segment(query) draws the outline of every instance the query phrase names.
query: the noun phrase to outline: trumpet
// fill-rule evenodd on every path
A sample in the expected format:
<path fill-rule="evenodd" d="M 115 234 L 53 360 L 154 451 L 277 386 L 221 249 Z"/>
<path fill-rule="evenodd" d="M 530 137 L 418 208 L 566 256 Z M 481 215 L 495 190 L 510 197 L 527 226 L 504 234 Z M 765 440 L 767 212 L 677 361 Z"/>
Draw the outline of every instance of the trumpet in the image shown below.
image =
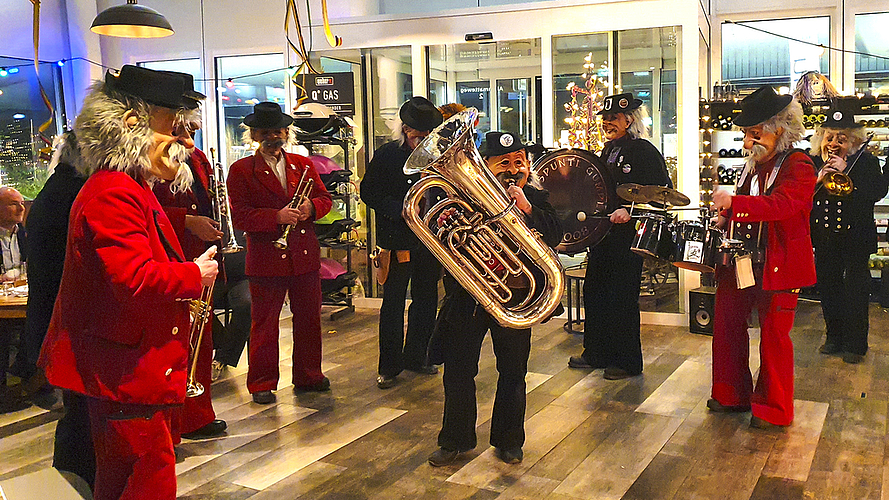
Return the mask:
<path fill-rule="evenodd" d="M 211 160 L 214 166 L 213 171 L 210 175 L 209 184 L 213 191 L 214 219 L 222 225 L 224 219 L 229 238 L 227 243 L 219 250 L 224 254 L 240 252 L 244 248 L 238 244 L 235 238 L 233 224 L 230 215 L 231 209 L 225 184 L 224 174 L 221 164 L 215 161 L 215 149 L 210 147 Z"/>
<path fill-rule="evenodd" d="M 308 176 L 308 167 L 303 172 L 296 190 L 292 199 L 287 208 L 295 208 L 301 205 L 309 196 L 314 186 L 314 179 Z M 289 223 L 285 228 L 281 236 L 274 242 L 274 246 L 281 250 L 286 250 L 288 247 L 287 239 L 294 225 Z"/>
<path fill-rule="evenodd" d="M 846 168 L 844 172 L 830 172 L 824 175 L 819 186 L 815 190 L 816 194 L 823 185 L 829 194 L 844 197 L 850 195 L 855 187 L 848 172 L 850 172 L 866 149 L 870 141 L 874 137 L 874 133 L 869 133 L 865 141 L 863 142 L 851 164 Z"/>
<path fill-rule="evenodd" d="M 186 385 L 186 397 L 196 397 L 202 395 L 205 389 L 201 383 L 196 380 L 196 374 L 198 358 L 205 327 L 213 312 L 212 301 L 213 292 L 215 285 L 215 281 L 212 285 L 202 287 L 201 296 L 199 299 L 190 300 L 189 304 L 192 320 L 189 336 L 190 349 Z"/>

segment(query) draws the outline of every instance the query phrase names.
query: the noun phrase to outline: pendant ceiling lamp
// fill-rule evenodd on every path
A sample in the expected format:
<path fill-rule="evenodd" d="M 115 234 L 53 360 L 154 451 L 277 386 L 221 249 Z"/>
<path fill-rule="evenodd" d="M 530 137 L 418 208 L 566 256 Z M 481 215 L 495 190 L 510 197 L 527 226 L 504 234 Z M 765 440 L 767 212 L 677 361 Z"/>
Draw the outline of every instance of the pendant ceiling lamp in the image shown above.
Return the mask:
<path fill-rule="evenodd" d="M 157 38 L 173 35 L 174 31 L 165 17 L 158 12 L 150 8 L 138 5 L 136 0 L 127 0 L 127 4 L 110 7 L 97 15 L 92 24 L 91 31 L 101 35 L 130 38 Z"/>

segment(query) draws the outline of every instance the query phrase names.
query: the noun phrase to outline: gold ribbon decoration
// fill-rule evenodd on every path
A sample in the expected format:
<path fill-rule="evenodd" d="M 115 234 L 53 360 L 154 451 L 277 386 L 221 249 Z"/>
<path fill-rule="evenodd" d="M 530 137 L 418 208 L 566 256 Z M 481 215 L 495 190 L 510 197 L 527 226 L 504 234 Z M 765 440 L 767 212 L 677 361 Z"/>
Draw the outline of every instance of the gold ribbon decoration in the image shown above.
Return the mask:
<path fill-rule="evenodd" d="M 327 4 L 327 0 L 321 0 L 324 31 L 329 45 L 332 47 L 340 47 L 343 43 L 343 38 L 333 35 L 330 28 Z"/>
<path fill-rule="evenodd" d="M 34 56 L 35 77 L 37 80 L 41 96 L 50 114 L 49 119 L 38 128 L 38 133 L 42 135 L 43 132 L 47 130 L 54 119 L 55 113 L 50 100 L 39 78 L 39 61 L 38 57 L 39 47 L 39 28 L 40 6 L 40 0 L 30 0 L 33 5 L 33 34 Z"/>
<path fill-rule="evenodd" d="M 309 98 L 305 88 L 305 80 L 308 74 L 320 74 L 312 65 L 309 58 L 309 51 L 306 47 L 299 17 L 299 13 L 295 0 L 287 0 L 284 24 L 285 36 L 291 49 L 303 61 L 296 67 L 291 80 L 298 90 L 297 107 Z M 330 29 L 327 7 L 327 0 L 321 0 L 324 29 L 328 43 L 333 47 L 337 47 L 343 44 L 342 38 L 333 35 Z M 290 21 L 292 17 L 295 26 L 297 45 L 290 38 Z"/>

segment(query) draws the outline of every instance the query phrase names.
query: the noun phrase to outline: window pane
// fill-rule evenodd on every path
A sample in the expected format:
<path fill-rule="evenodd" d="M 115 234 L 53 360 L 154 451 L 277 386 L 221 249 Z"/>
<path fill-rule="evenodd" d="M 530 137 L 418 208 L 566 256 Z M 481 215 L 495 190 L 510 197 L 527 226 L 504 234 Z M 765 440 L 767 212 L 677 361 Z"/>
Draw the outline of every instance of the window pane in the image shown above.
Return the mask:
<path fill-rule="evenodd" d="M 603 93 L 596 98 L 599 100 L 612 92 L 603 82 L 610 82 L 609 33 L 604 33 L 553 37 L 554 111 L 555 122 L 554 127 L 555 141 L 564 146 L 569 146 L 570 124 L 565 120 L 571 120 L 572 114 L 566 106 L 582 106 L 585 94 L 578 94 L 574 100 L 569 85 L 576 86 L 575 92 L 585 90 L 585 82 L 595 73 L 598 82 L 596 90 Z M 598 151 L 603 145 L 598 142 L 591 150 Z"/>
<path fill-rule="evenodd" d="M 0 184 L 13 186 L 27 198 L 33 198 L 42 188 L 48 176 L 47 168 L 52 153 L 45 139 L 50 142 L 59 131 L 64 117 L 60 69 L 55 63 L 39 63 L 39 78 L 56 114 L 56 118 L 42 134 L 43 140 L 38 132 L 39 127 L 50 118 L 50 112 L 45 105 L 41 96 L 33 62 L 25 59 L 0 57 Z"/>
<path fill-rule="evenodd" d="M 872 14 L 855 15 L 855 51 L 885 56 L 889 51 L 889 32 L 886 28 L 889 24 L 889 12 Z M 889 60 L 856 54 L 855 59 L 855 86 L 857 92 L 885 95 L 889 94 Z"/>
<path fill-rule="evenodd" d="M 391 139 L 391 127 L 401 105 L 413 96 L 412 65 L 411 48 L 407 46 L 366 49 L 361 52 L 370 65 L 371 77 L 368 99 L 371 99 L 370 107 L 370 116 L 373 121 L 373 140 L 372 149 L 375 150 Z"/>
<path fill-rule="evenodd" d="M 824 17 L 744 22 L 749 28 L 741 25 L 727 23 L 722 25 L 722 80 L 732 82 L 739 91 L 753 90 L 767 84 L 778 87 L 785 86 L 792 90 L 799 76 L 808 71 L 816 71 L 829 76 L 829 51 L 807 44 L 796 42 L 750 28 L 756 28 L 807 42 L 829 45 L 830 29 L 830 17 Z"/>
<path fill-rule="evenodd" d="M 278 103 L 287 114 L 291 111 L 286 109 L 286 83 L 288 79 L 283 54 L 268 54 L 225 57 L 216 58 L 217 88 L 220 123 L 220 134 L 221 164 L 227 167 L 237 160 L 252 153 L 248 145 L 244 144 L 241 125 L 244 117 L 251 113 L 256 103 L 267 101 Z"/>

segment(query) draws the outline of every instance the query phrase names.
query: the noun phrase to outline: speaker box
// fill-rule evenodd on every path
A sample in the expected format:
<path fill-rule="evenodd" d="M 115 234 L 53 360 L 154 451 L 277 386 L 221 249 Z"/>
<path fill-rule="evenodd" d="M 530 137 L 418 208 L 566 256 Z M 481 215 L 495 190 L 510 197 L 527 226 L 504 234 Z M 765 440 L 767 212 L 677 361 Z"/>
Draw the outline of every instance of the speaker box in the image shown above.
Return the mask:
<path fill-rule="evenodd" d="M 711 287 L 702 287 L 689 291 L 689 328 L 691 333 L 713 335 L 713 323 L 715 303 L 715 288 Z"/>

